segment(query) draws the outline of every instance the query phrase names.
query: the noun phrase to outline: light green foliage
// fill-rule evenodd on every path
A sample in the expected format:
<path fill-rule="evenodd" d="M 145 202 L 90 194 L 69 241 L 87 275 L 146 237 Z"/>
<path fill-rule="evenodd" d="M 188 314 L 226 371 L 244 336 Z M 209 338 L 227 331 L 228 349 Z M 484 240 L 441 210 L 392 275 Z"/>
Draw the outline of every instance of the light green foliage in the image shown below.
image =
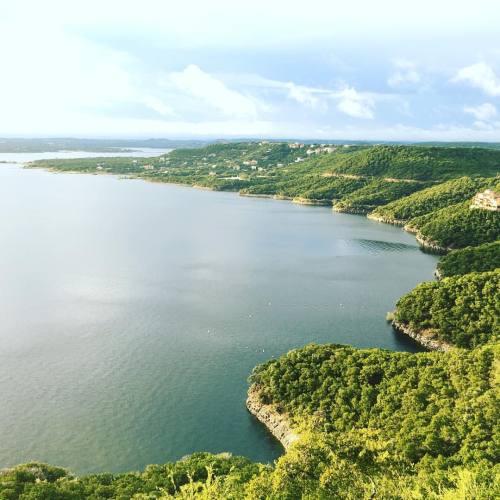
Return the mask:
<path fill-rule="evenodd" d="M 332 167 L 335 172 L 370 176 L 427 181 L 432 180 L 448 180 L 466 175 L 471 176 L 494 176 L 498 173 L 499 161 L 498 151 L 476 148 L 459 148 L 408 146 L 375 146 L 355 151 L 352 155 L 346 156 Z"/>
<path fill-rule="evenodd" d="M 484 244 L 477 247 L 467 247 L 463 249 L 452 251 L 440 260 L 437 267 L 441 277 L 446 277 L 458 275 L 462 275 L 473 272 L 481 272 L 493 270 L 500 268 L 500 240 L 495 242 Z"/>
<path fill-rule="evenodd" d="M 492 180 L 487 179 L 463 177 L 461 178 L 441 183 L 405 197 L 401 198 L 375 210 L 373 214 L 384 218 L 388 221 L 406 221 L 435 211 L 445 207 L 469 200 L 478 192 L 487 187 L 491 184 Z"/>
<path fill-rule="evenodd" d="M 412 220 L 408 223 L 412 228 L 417 229 L 419 234 L 425 239 L 445 248 L 462 248 L 468 246 L 474 246 L 495 241 L 500 238 L 500 213 L 481 209 L 471 209 L 469 201 L 464 203 L 453 205 Z"/>
<path fill-rule="evenodd" d="M 498 341 L 498 336 L 500 332 L 500 270 L 481 273 L 472 273 L 461 276 L 446 278 L 438 282 L 426 282 L 419 285 L 413 290 L 398 301 L 395 317 L 398 322 L 408 326 L 416 332 L 423 332 L 436 338 L 455 345 L 469 348 L 490 342 Z"/>
<path fill-rule="evenodd" d="M 314 417 L 322 431 L 326 432 L 334 450 L 341 458 L 354 461 L 365 470 L 396 465 L 402 469 L 415 466 L 431 468 L 436 466 L 465 464 L 479 460 L 496 461 L 498 451 L 493 443 L 494 423 L 498 395 L 491 386 L 495 355 L 499 353 L 496 346 L 467 351 L 423 353 L 418 354 L 390 352 L 377 349 L 363 350 L 333 345 L 310 345 L 256 368 L 251 378 L 265 402 L 278 403 L 294 418 Z"/>
<path fill-rule="evenodd" d="M 338 211 L 345 211 L 359 213 L 367 213 L 373 210 L 380 205 L 385 205 L 393 200 L 397 200 L 410 194 L 423 189 L 426 185 L 419 182 L 412 182 L 400 181 L 398 182 L 379 179 L 370 182 L 363 187 L 344 197 L 335 207 Z"/>

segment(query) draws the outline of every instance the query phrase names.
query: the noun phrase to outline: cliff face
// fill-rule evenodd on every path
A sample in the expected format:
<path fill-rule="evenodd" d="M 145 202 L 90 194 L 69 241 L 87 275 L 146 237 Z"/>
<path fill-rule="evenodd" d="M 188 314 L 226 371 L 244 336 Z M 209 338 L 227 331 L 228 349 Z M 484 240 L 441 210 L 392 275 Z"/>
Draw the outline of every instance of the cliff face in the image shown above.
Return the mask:
<path fill-rule="evenodd" d="M 255 416 L 260 422 L 264 424 L 274 437 L 279 440 L 285 449 L 289 448 L 291 444 L 299 439 L 299 435 L 294 431 L 290 422 L 286 414 L 282 414 L 278 413 L 273 405 L 263 404 L 260 400 L 258 391 L 253 385 L 249 391 L 246 403 L 247 408 L 251 414 Z"/>
<path fill-rule="evenodd" d="M 439 245 L 433 241 L 428 239 L 424 237 L 417 231 L 415 236 L 417 241 L 423 249 L 433 253 L 442 254 L 446 253 L 453 249 L 450 247 L 443 247 Z"/>
<path fill-rule="evenodd" d="M 430 350 L 443 351 L 448 351 L 454 348 L 452 345 L 444 341 L 427 336 L 426 336 L 421 333 L 411 330 L 408 326 L 393 320 L 392 324 L 395 330 L 396 330 L 407 335 L 423 346 Z"/>

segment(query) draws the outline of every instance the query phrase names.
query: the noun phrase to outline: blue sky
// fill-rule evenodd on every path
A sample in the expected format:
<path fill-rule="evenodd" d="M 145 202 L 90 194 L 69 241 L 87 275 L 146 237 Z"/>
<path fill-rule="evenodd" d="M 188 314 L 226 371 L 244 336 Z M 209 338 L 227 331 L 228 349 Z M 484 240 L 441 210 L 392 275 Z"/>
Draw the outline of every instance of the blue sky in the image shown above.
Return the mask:
<path fill-rule="evenodd" d="M 75 0 L 69 1 L 3 0 L 0 21 L 0 51 L 2 70 L 0 81 L 0 135 L 50 136 L 181 137 L 274 137 L 392 140 L 500 140 L 500 1 L 478 0 L 474 2 L 382 0 L 320 1 L 247 1 Z"/>

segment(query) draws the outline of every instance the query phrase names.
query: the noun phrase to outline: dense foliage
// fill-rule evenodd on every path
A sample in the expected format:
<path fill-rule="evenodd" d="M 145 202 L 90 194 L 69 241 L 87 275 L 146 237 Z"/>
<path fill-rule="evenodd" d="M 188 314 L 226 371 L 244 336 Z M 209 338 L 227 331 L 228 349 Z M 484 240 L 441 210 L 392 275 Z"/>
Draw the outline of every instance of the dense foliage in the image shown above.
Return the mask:
<path fill-rule="evenodd" d="M 491 184 L 492 180 L 488 179 L 463 177 L 449 181 L 433 186 L 397 200 L 375 210 L 373 214 L 389 222 L 399 221 L 404 222 L 414 218 L 427 214 L 445 207 L 469 200 L 478 192 L 487 187 Z"/>
<path fill-rule="evenodd" d="M 417 354 L 384 351 L 379 349 L 359 350 L 346 346 L 326 345 L 322 346 L 310 345 L 256 368 L 250 379 L 259 389 L 263 401 L 276 403 L 292 416 L 301 419 L 306 415 L 317 418 L 317 425 L 330 435 L 338 434 L 336 451 L 347 459 L 361 461 L 373 467 L 389 453 L 391 460 L 403 465 L 418 464 L 425 468 L 437 466 L 465 464 L 479 460 L 494 462 L 499 451 L 494 444 L 494 417 L 498 402 L 496 392 L 491 384 L 497 347 L 482 348 L 471 351 L 459 350 L 449 353 L 434 352 Z M 365 444 L 371 439 L 379 440 L 381 450 L 372 449 Z"/>
<path fill-rule="evenodd" d="M 238 484 L 246 482 L 265 468 L 261 465 L 253 463 L 242 457 L 233 457 L 227 454 L 215 455 L 207 453 L 196 453 L 180 461 L 161 465 L 150 465 L 141 473 L 110 474 L 106 473 L 89 475 L 77 478 L 64 469 L 37 463 L 28 463 L 0 473 L 0 499 L 44 499 L 51 500 L 100 498 L 129 499 L 138 494 L 145 495 L 141 498 L 163 498 L 175 494 L 183 489 L 188 490 L 194 483 L 205 482 L 211 477 L 223 477 L 231 474 L 231 482 L 235 491 Z"/>
<path fill-rule="evenodd" d="M 425 185 L 419 182 L 395 181 L 389 181 L 381 179 L 377 179 L 370 182 L 361 188 L 346 196 L 338 203 L 334 206 L 336 210 L 358 213 L 367 213 L 373 210 L 377 207 L 409 195 L 422 189 Z"/>
<path fill-rule="evenodd" d="M 472 273 L 461 276 L 446 278 L 438 282 L 426 282 L 419 285 L 413 290 L 398 301 L 395 319 L 415 331 L 461 347 L 473 347 L 490 342 L 498 341 L 498 336 L 500 332 L 500 270 L 481 273 Z"/>
<path fill-rule="evenodd" d="M 475 148 L 453 148 L 410 146 L 374 146 L 362 149 L 340 159 L 331 167 L 335 172 L 371 176 L 401 179 L 424 180 L 445 180 L 467 175 L 480 176 L 494 176 L 498 173 L 499 163 L 498 151 Z"/>
<path fill-rule="evenodd" d="M 482 245 L 475 247 L 467 247 L 463 249 L 452 251 L 441 259 L 437 265 L 437 269 L 440 277 L 447 277 L 457 275 L 462 275 L 473 272 L 481 272 L 493 270 L 500 268 L 500 240 L 495 242 Z"/>
<path fill-rule="evenodd" d="M 450 353 L 396 353 L 377 349 L 363 350 L 333 345 L 309 345 L 256 368 L 251 378 L 266 403 L 272 403 L 288 413 L 302 430 L 302 438 L 272 467 L 254 464 L 243 458 L 199 453 L 175 463 L 148 466 L 143 473 L 97 474 L 75 478 L 62 469 L 39 464 L 27 464 L 0 474 L 0 498 L 10 499 L 157 498 L 254 499 L 294 499 L 306 497 L 313 499 L 412 498 L 485 499 L 494 498 L 498 488 L 494 464 L 498 459 L 498 430 L 495 426 L 495 417 L 498 413 L 498 394 L 495 390 L 494 366 L 498 356 L 498 348 L 490 346 L 468 351 L 460 350 Z"/>
<path fill-rule="evenodd" d="M 469 201 L 464 203 L 453 205 L 411 220 L 408 224 L 423 238 L 445 248 L 462 248 L 468 246 L 474 246 L 495 241 L 500 238 L 500 212 L 478 209 L 471 209 Z"/>

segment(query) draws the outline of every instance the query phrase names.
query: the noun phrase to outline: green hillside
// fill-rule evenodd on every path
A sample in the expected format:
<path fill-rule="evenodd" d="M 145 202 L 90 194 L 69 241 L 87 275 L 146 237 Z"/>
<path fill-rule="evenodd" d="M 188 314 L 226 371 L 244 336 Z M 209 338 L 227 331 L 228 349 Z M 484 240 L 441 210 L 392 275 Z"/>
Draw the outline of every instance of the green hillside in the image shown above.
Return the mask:
<path fill-rule="evenodd" d="M 413 230 L 417 230 L 419 235 L 424 239 L 444 248 L 462 248 L 468 246 L 474 246 L 495 241 L 500 238 L 500 213 L 486 210 L 470 209 L 471 201 L 450 206 L 411 220 L 408 224 Z"/>
<path fill-rule="evenodd" d="M 409 327 L 414 331 L 423 333 L 426 337 L 435 338 L 461 347 L 470 348 L 490 342 L 496 342 L 500 333 L 500 270 L 490 272 L 472 273 L 461 276 L 446 278 L 438 282 L 426 282 L 419 285 L 413 290 L 398 301 L 395 318 L 400 323 Z"/>
<path fill-rule="evenodd" d="M 466 201 L 470 199 L 478 192 L 490 186 L 492 179 L 463 177 L 449 181 L 444 182 L 399 199 L 376 209 L 372 214 L 390 222 L 398 221 L 404 222 L 451 205 Z"/>
<path fill-rule="evenodd" d="M 341 158 L 332 165 L 332 170 L 338 173 L 345 173 L 358 175 L 427 181 L 447 180 L 463 176 L 495 176 L 500 168 L 499 156 L 498 151 L 488 149 L 472 148 L 454 148 L 411 146 L 374 146 L 354 152 L 350 155 Z"/>
<path fill-rule="evenodd" d="M 441 277 L 446 277 L 458 275 L 462 275 L 473 272 L 481 272 L 493 270 L 500 268 L 500 241 L 496 241 L 491 243 L 485 244 L 475 247 L 469 247 L 451 252 L 442 258 L 437 265 L 437 269 Z"/>

